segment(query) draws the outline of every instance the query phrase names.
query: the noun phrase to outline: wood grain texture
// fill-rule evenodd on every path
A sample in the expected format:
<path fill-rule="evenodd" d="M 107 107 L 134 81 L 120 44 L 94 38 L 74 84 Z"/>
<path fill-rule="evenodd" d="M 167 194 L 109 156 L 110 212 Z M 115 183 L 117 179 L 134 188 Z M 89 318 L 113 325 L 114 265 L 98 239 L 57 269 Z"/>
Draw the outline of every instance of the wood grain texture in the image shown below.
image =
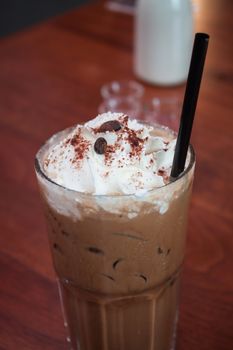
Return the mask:
<path fill-rule="evenodd" d="M 86 6 L 26 31 L 0 41 L 0 160 L 1 164 L 0 199 L 0 220 L 1 224 L 0 247 L 0 350 L 30 349 L 61 350 L 67 348 L 55 279 L 49 252 L 46 230 L 33 168 L 33 158 L 40 145 L 52 134 L 61 129 L 94 116 L 101 99 L 99 92 L 101 85 L 114 79 L 135 79 L 132 68 L 133 52 L 133 22 L 130 16 L 107 12 L 101 2 Z M 233 262 L 232 258 L 233 234 L 232 216 L 233 208 L 232 192 L 233 106 L 233 48 L 231 40 L 233 4 L 232 0 L 198 0 L 199 11 L 196 15 L 196 31 L 207 31 L 211 37 L 205 72 L 201 90 L 192 140 L 197 154 L 196 175 L 190 213 L 186 258 L 183 276 L 177 350 L 233 350 Z M 146 96 L 183 96 L 184 86 L 163 89 L 145 84 Z"/>

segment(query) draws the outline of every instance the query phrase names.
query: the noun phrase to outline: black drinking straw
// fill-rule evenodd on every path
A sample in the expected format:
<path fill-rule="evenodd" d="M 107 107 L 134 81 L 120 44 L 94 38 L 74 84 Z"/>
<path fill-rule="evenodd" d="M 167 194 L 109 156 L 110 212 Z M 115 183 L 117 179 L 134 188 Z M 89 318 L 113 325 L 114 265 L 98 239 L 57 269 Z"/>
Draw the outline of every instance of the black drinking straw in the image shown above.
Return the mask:
<path fill-rule="evenodd" d="M 196 33 L 193 48 L 191 60 L 185 93 L 180 121 L 180 125 L 176 144 L 174 157 L 171 172 L 171 178 L 173 179 L 178 177 L 184 170 L 187 153 L 190 141 L 191 133 L 199 92 L 202 76 L 208 45 L 209 35 L 204 33 Z"/>

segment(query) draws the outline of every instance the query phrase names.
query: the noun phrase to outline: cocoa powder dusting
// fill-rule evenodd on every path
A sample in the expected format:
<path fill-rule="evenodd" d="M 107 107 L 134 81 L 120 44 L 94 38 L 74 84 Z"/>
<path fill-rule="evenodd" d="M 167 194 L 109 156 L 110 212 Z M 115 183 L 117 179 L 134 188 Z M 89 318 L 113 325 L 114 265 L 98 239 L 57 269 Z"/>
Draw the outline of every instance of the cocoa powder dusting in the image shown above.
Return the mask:
<path fill-rule="evenodd" d="M 144 140 L 138 137 L 137 136 L 136 132 L 134 130 L 127 128 L 125 128 L 127 132 L 127 139 L 131 147 L 130 157 L 131 157 L 135 156 L 140 157 L 144 143 Z"/>
<path fill-rule="evenodd" d="M 128 122 L 129 118 L 127 115 L 122 118 L 120 118 L 123 125 L 127 127 L 128 126 Z"/>
<path fill-rule="evenodd" d="M 47 157 L 44 161 L 44 164 L 47 168 L 48 166 L 50 162 L 50 161 Z"/>
<path fill-rule="evenodd" d="M 107 148 L 106 146 L 104 157 L 105 155 L 105 164 L 111 164 L 112 160 L 113 154 L 116 150 L 116 147 L 113 145 L 107 145 Z"/>
<path fill-rule="evenodd" d="M 165 173 L 165 171 L 160 169 L 158 171 L 158 175 L 161 176 L 163 176 Z"/>
<path fill-rule="evenodd" d="M 166 172 L 165 170 L 161 169 L 159 169 L 157 173 L 157 175 L 162 176 L 165 183 L 167 183 L 169 181 L 169 177 Z"/>
<path fill-rule="evenodd" d="M 83 160 L 85 156 L 88 151 L 91 144 L 90 141 L 85 140 L 85 139 L 81 134 L 79 129 L 79 132 L 73 136 L 71 140 L 70 139 L 70 144 L 74 147 L 75 155 L 75 156 L 72 161 L 73 165 L 75 163 L 77 163 L 77 166 L 81 160 Z"/>

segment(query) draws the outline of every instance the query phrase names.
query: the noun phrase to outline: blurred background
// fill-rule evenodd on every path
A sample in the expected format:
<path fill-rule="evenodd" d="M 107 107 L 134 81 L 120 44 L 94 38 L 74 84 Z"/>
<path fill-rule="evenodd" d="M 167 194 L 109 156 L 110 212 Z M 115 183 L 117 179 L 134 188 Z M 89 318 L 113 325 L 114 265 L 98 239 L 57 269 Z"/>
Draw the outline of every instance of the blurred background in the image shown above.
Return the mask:
<path fill-rule="evenodd" d="M 0 9 L 0 37 L 2 38 L 18 32 L 29 29 L 34 26 L 60 15 L 68 11 L 75 10 L 81 6 L 90 3 L 96 4 L 98 0 L 1 0 Z M 168 121 L 162 122 L 177 131 L 178 124 L 178 120 L 177 116 L 180 112 L 180 96 L 176 97 L 166 95 L 164 100 L 158 99 L 157 95 L 145 105 L 145 101 L 134 97 L 130 87 L 131 82 L 122 81 L 109 83 L 109 87 L 104 86 L 101 88 L 117 89 L 116 94 L 106 97 L 101 93 L 103 100 L 99 106 L 98 111 L 102 113 L 108 110 L 116 111 L 120 110 L 128 114 L 132 114 L 139 117 L 139 115 L 145 119 L 155 119 L 160 122 L 159 116 L 166 114 Z M 138 26 L 142 34 L 137 40 L 138 44 L 138 52 L 135 52 L 135 56 L 138 63 L 134 69 L 137 77 L 142 79 L 143 82 L 161 83 L 157 77 L 150 79 L 155 71 L 154 62 L 157 62 L 158 72 L 165 76 L 162 67 L 167 56 L 172 63 L 171 53 L 166 51 L 165 54 L 160 54 L 161 58 L 155 56 L 156 52 L 151 55 L 151 50 L 147 48 L 151 45 L 149 38 L 153 38 L 153 41 L 157 42 L 156 51 L 162 52 L 159 42 L 156 38 L 163 29 L 155 27 L 150 35 L 144 29 L 145 21 L 143 18 L 138 20 Z M 107 0 L 102 2 L 107 10 L 114 12 L 121 12 L 126 14 L 135 15 L 135 10 L 136 0 Z M 161 81 L 167 85 L 173 85 L 184 81 L 186 77 L 187 71 L 180 79 L 178 71 L 178 77 L 170 78 L 170 73 L 166 71 L 171 81 Z M 185 32 L 190 32 L 189 42 L 192 43 L 192 28 L 187 27 Z M 110 14 L 108 14 L 109 20 L 108 26 L 114 28 L 114 22 L 112 23 Z M 178 44 L 182 57 L 186 49 Z M 187 18 L 187 13 L 180 12 L 180 18 Z M 182 32 L 187 23 L 181 22 Z M 174 33 L 173 37 L 180 37 L 181 33 Z M 148 3 L 142 1 L 143 10 Z M 188 66 L 188 63 L 178 62 L 183 66 Z M 189 46 L 188 53 L 188 62 L 191 49 Z M 138 89 L 144 89 L 138 83 Z M 150 57 L 149 59 L 146 52 L 150 52 Z M 154 22 L 154 17 L 151 17 L 150 21 Z M 158 8 L 157 4 L 156 9 L 152 8 L 152 12 Z M 146 48 L 145 46 L 146 41 L 148 43 Z M 170 66 L 175 67 L 175 63 Z M 126 84 L 130 84 L 126 89 Z M 76 18 L 74 18 L 74 23 L 76 22 Z M 191 17 L 189 20 L 191 26 Z M 170 17 L 168 22 L 171 23 Z M 160 16 L 158 10 L 158 17 Z"/>
<path fill-rule="evenodd" d="M 0 0 L 0 37 L 10 34 L 16 31 L 20 30 L 44 20 L 50 17 L 54 16 L 88 2 L 89 0 L 19 0 Z"/>

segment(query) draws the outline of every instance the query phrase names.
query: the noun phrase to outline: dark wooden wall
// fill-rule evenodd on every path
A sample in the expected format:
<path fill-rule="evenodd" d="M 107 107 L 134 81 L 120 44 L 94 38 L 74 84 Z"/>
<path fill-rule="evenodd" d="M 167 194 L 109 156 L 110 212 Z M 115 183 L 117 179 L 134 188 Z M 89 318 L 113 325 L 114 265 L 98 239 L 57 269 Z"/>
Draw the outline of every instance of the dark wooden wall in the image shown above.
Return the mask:
<path fill-rule="evenodd" d="M 0 0 L 0 37 L 10 34 L 39 22 L 68 10 L 76 7 L 82 4 L 86 3 L 91 0 Z"/>

